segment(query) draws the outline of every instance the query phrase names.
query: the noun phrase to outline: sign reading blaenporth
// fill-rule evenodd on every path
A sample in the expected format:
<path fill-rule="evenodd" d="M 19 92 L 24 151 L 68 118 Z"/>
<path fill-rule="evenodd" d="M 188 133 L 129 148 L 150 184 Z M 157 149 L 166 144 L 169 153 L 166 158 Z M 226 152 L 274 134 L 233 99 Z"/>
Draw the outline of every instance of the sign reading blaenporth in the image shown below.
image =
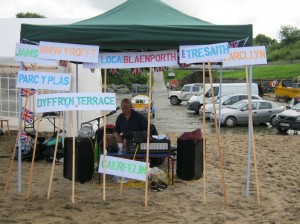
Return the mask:
<path fill-rule="evenodd" d="M 105 53 L 99 53 L 99 60 L 97 64 L 84 63 L 83 66 L 85 68 L 134 68 L 153 67 L 170 66 L 174 66 L 178 65 L 178 61 L 177 50 L 168 50 L 164 51 L 160 51 L 138 52 L 127 52 Z"/>

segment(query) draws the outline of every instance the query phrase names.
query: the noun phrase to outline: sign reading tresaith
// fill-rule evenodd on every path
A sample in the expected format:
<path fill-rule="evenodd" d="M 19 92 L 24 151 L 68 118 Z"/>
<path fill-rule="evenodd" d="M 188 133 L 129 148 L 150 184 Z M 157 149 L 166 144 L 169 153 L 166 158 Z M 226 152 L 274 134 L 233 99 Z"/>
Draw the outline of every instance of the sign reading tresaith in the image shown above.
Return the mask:
<path fill-rule="evenodd" d="M 180 54 L 179 52 L 180 58 L 180 63 L 187 63 L 187 64 L 191 63 L 208 62 L 208 61 L 215 62 L 221 62 L 224 57 L 229 54 L 229 46 L 227 42 L 223 43 L 222 43 L 207 45 L 192 45 L 180 46 Z"/>
<path fill-rule="evenodd" d="M 32 88 L 36 89 L 57 90 L 68 91 L 70 90 L 71 78 L 71 74 L 63 73 L 40 72 L 27 71 L 19 71 L 16 86 L 18 88 Z"/>
<path fill-rule="evenodd" d="M 146 181 L 146 164 L 148 163 L 143 162 L 126 159 L 118 158 L 119 157 L 106 156 L 105 162 L 103 155 L 102 156 L 101 154 L 99 167 L 98 172 L 101 173 L 105 172 L 103 170 L 105 166 L 105 170 L 106 174 L 115 175 L 143 181 Z"/>
<path fill-rule="evenodd" d="M 37 95 L 35 103 L 36 108 L 36 112 L 44 112 L 61 111 L 84 110 L 116 110 L 116 98 L 115 93 L 59 93 L 57 94 L 47 94 Z"/>
<path fill-rule="evenodd" d="M 98 63 L 99 46 L 85 45 L 70 44 L 62 43 L 49 42 L 45 42 L 41 41 L 39 47 L 39 56 L 37 57 L 44 59 L 50 59 L 63 60 L 81 62 Z"/>

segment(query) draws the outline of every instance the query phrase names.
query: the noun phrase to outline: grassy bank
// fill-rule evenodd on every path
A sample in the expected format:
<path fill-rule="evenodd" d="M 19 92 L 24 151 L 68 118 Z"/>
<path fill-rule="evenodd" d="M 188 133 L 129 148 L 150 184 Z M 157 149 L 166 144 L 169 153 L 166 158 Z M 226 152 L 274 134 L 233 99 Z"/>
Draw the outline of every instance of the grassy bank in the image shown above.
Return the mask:
<path fill-rule="evenodd" d="M 256 66 L 258 67 L 253 66 L 253 70 L 252 75 L 253 75 L 253 79 L 271 80 L 290 79 L 300 76 L 300 64 L 291 64 L 287 65 L 276 65 L 260 66 Z M 223 79 L 234 79 L 245 78 L 245 74 L 246 76 L 245 70 L 238 70 L 232 71 L 223 70 L 222 77 L 223 75 Z M 175 77 L 175 79 L 179 80 L 183 78 L 185 76 L 192 73 L 192 72 L 196 70 L 186 70 L 174 69 Z M 166 82 L 171 82 L 169 81 L 173 80 L 168 78 L 168 71 L 164 71 L 164 77 Z M 214 70 L 214 77 L 218 79 L 220 75 L 218 70 Z M 203 69 L 198 69 L 201 70 Z"/>

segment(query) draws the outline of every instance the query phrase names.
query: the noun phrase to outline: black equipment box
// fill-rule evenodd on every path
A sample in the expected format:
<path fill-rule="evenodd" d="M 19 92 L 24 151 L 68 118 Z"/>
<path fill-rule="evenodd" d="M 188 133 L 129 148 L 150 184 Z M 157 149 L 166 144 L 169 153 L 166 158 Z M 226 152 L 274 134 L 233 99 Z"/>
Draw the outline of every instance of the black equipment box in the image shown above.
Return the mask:
<path fill-rule="evenodd" d="M 75 138 L 75 181 L 78 182 L 83 183 L 88 181 L 92 179 L 94 172 L 94 160 L 93 143 L 91 139 L 87 138 Z M 65 137 L 64 161 L 64 165 L 63 174 L 64 178 L 71 180 L 72 180 L 72 172 L 73 142 L 73 138 L 71 137 L 67 137 L 66 139 Z"/>
<path fill-rule="evenodd" d="M 161 154 L 170 153 L 171 151 L 171 141 L 168 139 L 151 139 L 149 145 L 149 153 L 163 153 Z M 146 153 L 147 149 L 147 142 L 138 143 L 136 142 L 131 142 L 129 141 L 127 145 L 127 153 L 135 153 L 137 146 L 138 148 L 137 154 L 138 153 Z"/>
<path fill-rule="evenodd" d="M 185 180 L 199 179 L 202 177 L 203 171 L 203 139 L 201 140 L 177 140 L 177 166 L 176 173 L 179 178 Z"/>

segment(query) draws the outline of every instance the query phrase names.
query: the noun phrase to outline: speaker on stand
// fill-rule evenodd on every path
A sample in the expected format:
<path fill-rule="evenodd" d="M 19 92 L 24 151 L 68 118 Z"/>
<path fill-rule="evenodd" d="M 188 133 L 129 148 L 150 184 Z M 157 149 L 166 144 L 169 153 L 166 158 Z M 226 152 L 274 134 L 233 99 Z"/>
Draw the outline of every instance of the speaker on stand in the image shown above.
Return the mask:
<path fill-rule="evenodd" d="M 202 177 L 203 169 L 203 139 L 201 140 L 177 140 L 177 164 L 176 173 L 179 178 L 185 180 L 193 180 L 199 179 Z"/>
<path fill-rule="evenodd" d="M 88 181 L 92 179 L 94 172 L 94 158 L 93 143 L 91 139 L 87 138 L 77 138 L 76 136 L 75 141 L 75 181 L 78 182 L 83 183 Z M 64 159 L 64 165 L 63 174 L 64 178 L 71 180 L 72 180 L 73 148 L 73 138 L 71 137 L 67 137 L 66 139 L 65 137 Z"/>

